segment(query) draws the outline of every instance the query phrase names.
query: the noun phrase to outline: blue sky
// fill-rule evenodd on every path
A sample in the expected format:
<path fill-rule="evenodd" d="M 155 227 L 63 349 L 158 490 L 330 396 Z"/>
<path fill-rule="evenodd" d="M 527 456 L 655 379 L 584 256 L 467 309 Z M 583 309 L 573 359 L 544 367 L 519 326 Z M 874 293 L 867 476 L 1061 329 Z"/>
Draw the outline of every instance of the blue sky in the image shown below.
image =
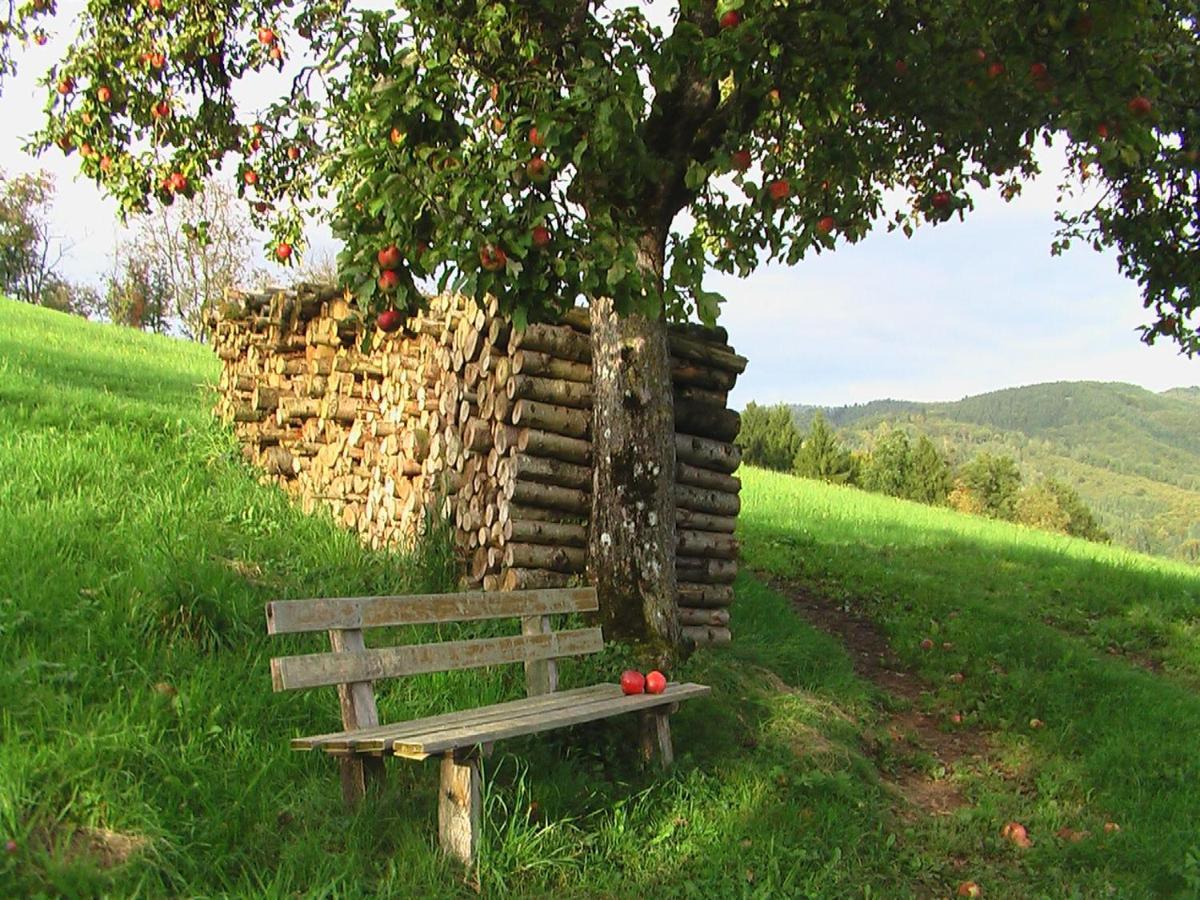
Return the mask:
<path fill-rule="evenodd" d="M 978 198 L 979 209 L 965 221 L 919 230 L 912 240 L 879 231 L 859 244 L 807 259 L 793 269 L 766 265 L 745 281 L 714 276 L 710 284 L 728 297 L 722 319 L 737 350 L 752 360 L 735 391 L 731 402 L 740 408 L 747 400 L 835 405 L 886 397 L 922 400 L 952 399 L 1002 387 L 1056 380 L 1128 381 L 1155 390 L 1200 383 L 1200 359 L 1186 360 L 1165 343 L 1150 349 L 1141 344 L 1134 329 L 1143 320 L 1137 286 L 1119 276 L 1114 257 L 1080 247 L 1057 259 L 1050 256 L 1058 156 L 1047 150 L 1042 159 L 1049 174 L 1009 205 L 992 194 Z M 3 87 L 4 134 L 0 135 L 0 168 L 11 174 L 46 167 L 56 175 L 59 187 L 53 225 L 71 246 L 63 270 L 75 280 L 99 281 L 120 235 L 112 206 L 87 180 L 75 180 L 76 160 L 53 153 L 35 161 L 21 151 L 22 139 L 37 127 L 44 95 L 34 79 L 55 57 L 56 42 L 30 52 L 18 77 Z M 323 228 L 312 235 L 317 252 L 333 249 Z"/>

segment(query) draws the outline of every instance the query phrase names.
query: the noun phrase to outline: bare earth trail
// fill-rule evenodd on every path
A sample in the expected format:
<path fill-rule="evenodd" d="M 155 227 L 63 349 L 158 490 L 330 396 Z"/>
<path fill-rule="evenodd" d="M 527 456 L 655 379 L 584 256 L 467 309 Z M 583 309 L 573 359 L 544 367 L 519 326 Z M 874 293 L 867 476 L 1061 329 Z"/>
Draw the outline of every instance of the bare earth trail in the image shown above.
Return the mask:
<path fill-rule="evenodd" d="M 950 723 L 947 716 L 924 712 L 930 685 L 905 667 L 891 650 L 886 636 L 874 623 L 835 600 L 816 593 L 804 586 L 758 570 L 754 575 L 790 600 L 797 614 L 814 627 L 838 639 L 844 645 L 858 676 L 871 682 L 886 697 L 880 706 L 885 718 L 876 741 L 865 749 L 878 761 L 899 760 L 898 765 L 881 766 L 881 774 L 906 803 L 897 810 L 903 816 L 911 816 L 917 809 L 929 815 L 947 815 L 968 804 L 952 777 L 955 773 L 976 770 L 988 764 L 989 742 L 983 731 Z M 881 745 L 890 740 L 892 747 Z"/>

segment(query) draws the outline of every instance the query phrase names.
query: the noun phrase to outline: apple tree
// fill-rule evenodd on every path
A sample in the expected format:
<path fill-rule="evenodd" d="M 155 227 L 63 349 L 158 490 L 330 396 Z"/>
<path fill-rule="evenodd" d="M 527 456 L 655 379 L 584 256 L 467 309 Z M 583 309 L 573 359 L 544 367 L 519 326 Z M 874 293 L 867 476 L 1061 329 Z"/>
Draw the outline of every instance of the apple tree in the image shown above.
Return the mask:
<path fill-rule="evenodd" d="M 420 306 L 423 288 L 452 288 L 474 295 L 493 294 L 516 323 L 549 317 L 582 298 L 590 305 L 594 376 L 596 474 L 589 560 L 610 631 L 675 643 L 672 406 L 665 325 L 673 319 L 716 320 L 721 298 L 703 285 L 706 270 L 747 275 L 766 259 L 793 264 L 881 227 L 904 230 L 963 217 L 980 191 L 995 187 L 1011 198 L 1037 170 L 1036 146 L 1058 139 L 1068 148 L 1068 187 L 1089 181 L 1091 206 L 1062 216 L 1059 248 L 1077 239 L 1116 249 L 1121 269 L 1141 286 L 1146 310 L 1143 340 L 1174 340 L 1188 355 L 1200 350 L 1196 312 L 1200 273 L 1200 46 L 1196 0 L 987 0 L 688 0 L 654 3 L 530 0 L 353 4 L 344 0 L 86 0 L 71 48 L 47 72 L 47 119 L 34 144 L 78 155 L 82 171 L 134 212 L 188 193 L 220 167 L 232 175 L 280 260 L 295 259 L 303 221 L 324 215 L 345 243 L 340 272 L 368 311 Z M 12 40 L 38 40 L 53 21 L 54 0 L 10 4 L 0 65 L 8 67 Z M 238 98 L 273 85 L 274 100 L 250 110 Z"/>

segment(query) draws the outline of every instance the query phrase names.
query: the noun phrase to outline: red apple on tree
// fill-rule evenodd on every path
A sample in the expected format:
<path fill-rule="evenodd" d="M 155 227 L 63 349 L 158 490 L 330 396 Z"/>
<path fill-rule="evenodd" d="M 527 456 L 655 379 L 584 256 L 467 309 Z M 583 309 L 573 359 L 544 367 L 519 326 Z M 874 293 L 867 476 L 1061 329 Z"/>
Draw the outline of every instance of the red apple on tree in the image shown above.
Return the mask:
<path fill-rule="evenodd" d="M 507 261 L 507 256 L 505 252 L 502 248 L 492 244 L 486 244 L 479 250 L 479 256 L 481 265 L 486 271 L 493 272 L 501 271 L 505 268 Z"/>
<path fill-rule="evenodd" d="M 151 110 L 151 114 L 153 118 L 160 119 L 168 118 L 171 114 L 171 108 L 169 102 L 165 100 L 161 100 L 154 105 Z"/>
<path fill-rule="evenodd" d="M 391 333 L 399 329 L 403 322 L 403 318 L 400 312 L 390 308 L 381 312 L 377 319 L 377 327 L 382 331 L 386 333 Z"/>
<path fill-rule="evenodd" d="M 377 256 L 377 262 L 382 269 L 395 269 L 399 267 L 402 260 L 402 256 L 400 250 L 395 244 L 392 244 L 378 251 Z"/>
<path fill-rule="evenodd" d="M 1031 78 L 1039 81 L 1045 79 L 1048 73 L 1048 68 L 1046 64 L 1041 62 L 1036 62 L 1031 64 L 1029 70 Z"/>
<path fill-rule="evenodd" d="M 934 194 L 932 198 L 932 204 L 935 209 L 941 210 L 945 210 L 951 206 L 951 196 L 948 192 L 940 191 Z"/>
<path fill-rule="evenodd" d="M 544 225 L 535 225 L 531 231 L 531 239 L 534 246 L 540 249 L 545 247 L 550 244 L 552 237 L 551 233 Z"/>
<path fill-rule="evenodd" d="M 987 71 L 988 76 L 993 79 L 999 78 L 1005 71 L 1005 67 L 1003 63 L 995 60 L 988 68 Z"/>
<path fill-rule="evenodd" d="M 729 10 L 722 15 L 719 20 L 720 27 L 723 29 L 729 29 L 737 27 L 741 21 L 740 13 L 736 10 Z"/>
<path fill-rule="evenodd" d="M 777 178 L 768 183 L 767 188 L 769 196 L 773 201 L 778 202 L 787 199 L 790 194 L 790 182 L 785 178 Z"/>
<path fill-rule="evenodd" d="M 1128 103 L 1128 108 L 1133 115 L 1141 117 L 1149 114 L 1152 108 L 1152 104 L 1148 97 L 1140 95 L 1131 99 Z"/>
<path fill-rule="evenodd" d="M 544 135 L 541 134 L 536 126 L 534 126 L 529 130 L 528 137 L 529 143 L 536 147 L 540 147 L 544 146 Z"/>
<path fill-rule="evenodd" d="M 270 45 L 275 43 L 276 39 L 276 35 L 272 28 L 263 26 L 259 28 L 257 32 L 257 37 L 259 42 L 264 45 Z"/>
<path fill-rule="evenodd" d="M 620 677 L 620 684 L 623 694 L 630 695 L 640 694 L 644 692 L 646 679 L 641 673 L 635 670 L 625 670 Z"/>
<path fill-rule="evenodd" d="M 295 161 L 300 158 L 301 152 L 299 148 L 293 145 L 288 147 L 287 151 L 287 155 L 290 160 Z"/>
<path fill-rule="evenodd" d="M 817 230 L 823 234 L 828 234 L 834 230 L 836 224 L 835 219 L 831 216 L 825 216 L 820 219 L 817 224 Z"/>
<path fill-rule="evenodd" d="M 74 78 L 67 77 L 60 80 L 57 86 L 58 92 L 62 95 L 66 95 L 70 93 L 74 90 L 75 85 Z"/>
<path fill-rule="evenodd" d="M 544 181 L 548 176 L 548 168 L 544 159 L 540 157 L 535 156 L 527 163 L 527 173 L 532 181 L 539 182 Z"/>
<path fill-rule="evenodd" d="M 101 85 L 97 91 L 97 98 L 100 103 L 105 104 L 109 103 L 112 97 L 112 90 L 107 86 Z"/>
<path fill-rule="evenodd" d="M 272 44 L 269 51 L 269 57 L 273 60 L 277 61 L 281 60 L 283 56 L 283 52 L 281 48 L 278 44 Z"/>
<path fill-rule="evenodd" d="M 750 151 L 745 149 L 741 149 L 733 152 L 730 156 L 732 167 L 740 171 L 744 171 L 748 169 L 752 162 L 752 157 Z"/>
<path fill-rule="evenodd" d="M 906 61 L 902 59 L 897 59 L 894 64 L 894 70 L 898 76 L 903 76 L 908 73 L 909 67 Z"/>
<path fill-rule="evenodd" d="M 667 679 L 659 670 L 653 670 L 646 675 L 645 682 L 645 692 L 652 694 L 661 694 L 665 691 L 667 684 Z"/>
<path fill-rule="evenodd" d="M 293 248 L 291 244 L 286 242 L 284 242 L 277 245 L 275 253 L 278 260 L 286 262 L 292 256 Z"/>
<path fill-rule="evenodd" d="M 102 155 L 99 164 L 100 170 L 106 173 L 110 171 L 112 166 L 112 159 L 107 155 Z"/>
<path fill-rule="evenodd" d="M 380 275 L 378 279 L 378 286 L 381 291 L 385 292 L 389 292 L 395 289 L 400 283 L 400 278 L 396 271 L 389 269 L 385 269 Z"/>
<path fill-rule="evenodd" d="M 243 177 L 244 183 L 249 186 L 254 186 L 258 180 L 258 176 L 255 170 L 249 169 L 244 172 Z"/>
<path fill-rule="evenodd" d="M 153 12 L 159 12 L 162 7 L 162 0 L 147 0 L 147 5 L 149 9 Z"/>

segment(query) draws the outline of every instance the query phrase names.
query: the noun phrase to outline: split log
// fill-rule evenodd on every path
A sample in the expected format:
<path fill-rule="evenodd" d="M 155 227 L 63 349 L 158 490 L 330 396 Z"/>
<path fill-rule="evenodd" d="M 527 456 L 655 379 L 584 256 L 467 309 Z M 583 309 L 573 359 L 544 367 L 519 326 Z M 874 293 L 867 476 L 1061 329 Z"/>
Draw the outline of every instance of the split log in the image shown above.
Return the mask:
<path fill-rule="evenodd" d="M 740 510 L 740 499 L 737 494 L 683 485 L 676 485 L 676 503 L 678 507 L 705 514 L 728 517 L 736 517 Z"/>
<path fill-rule="evenodd" d="M 677 530 L 677 552 L 679 556 L 696 557 L 712 557 L 722 559 L 737 559 L 739 544 L 731 535 L 712 532 L 685 530 Z"/>
<path fill-rule="evenodd" d="M 732 637 L 729 628 L 709 626 L 681 626 L 681 636 L 697 646 L 706 646 L 726 645 L 731 643 Z"/>
<path fill-rule="evenodd" d="M 589 434 L 592 416 L 589 411 L 519 399 L 513 406 L 511 418 L 512 423 L 576 438 L 584 438 Z"/>
<path fill-rule="evenodd" d="M 579 490 L 518 480 L 510 482 L 504 487 L 504 497 L 522 504 L 562 510 L 570 513 L 585 514 L 591 510 L 590 494 Z"/>
<path fill-rule="evenodd" d="M 582 548 L 554 546 L 541 544 L 511 543 L 504 548 L 504 565 L 511 568 L 544 569 L 570 573 L 578 573 L 583 571 L 586 560 L 586 551 Z"/>
<path fill-rule="evenodd" d="M 680 626 L 705 626 L 728 627 L 730 619 L 729 609 L 713 608 L 692 608 L 680 606 L 678 611 Z"/>
<path fill-rule="evenodd" d="M 516 374 L 526 374 L 572 382 L 591 384 L 591 369 L 590 364 L 565 359 L 545 353 L 529 350 L 519 350 L 511 355 L 511 373 Z"/>
<path fill-rule="evenodd" d="M 676 569 L 678 581 L 711 584 L 732 584 L 736 578 L 738 567 L 736 561 L 723 559 L 704 559 L 680 556 L 676 558 Z"/>
<path fill-rule="evenodd" d="M 736 445 L 692 435 L 676 434 L 676 451 L 677 459 L 692 465 L 728 474 L 736 470 L 741 460 L 741 451 Z"/>
<path fill-rule="evenodd" d="M 731 442 L 740 431 L 740 415 L 735 411 L 724 408 L 684 401 L 677 401 L 674 406 L 675 431 L 683 434 L 700 436 L 718 441 Z"/>
<path fill-rule="evenodd" d="M 503 525 L 501 533 L 506 541 L 563 546 L 586 547 L 587 539 L 587 530 L 585 525 L 530 520 L 526 519 L 509 520 Z"/>
<path fill-rule="evenodd" d="M 549 404 L 582 409 L 592 409 L 592 391 L 591 384 L 520 374 L 510 377 L 505 386 L 507 396 L 512 400 L 527 399 Z"/>
<path fill-rule="evenodd" d="M 737 477 L 690 465 L 681 461 L 677 461 L 676 472 L 676 481 L 680 484 L 722 491 L 729 493 L 736 493 L 740 491 L 742 481 Z"/>
<path fill-rule="evenodd" d="M 579 576 L 550 570 L 509 568 L 501 574 L 500 585 L 501 590 L 508 591 L 543 588 L 557 588 L 569 586 L 573 579 Z"/>
<path fill-rule="evenodd" d="M 728 534 L 734 533 L 737 521 L 736 516 L 724 516 L 712 515 L 676 507 L 676 521 L 677 527 L 710 532 L 718 532 Z"/>
<path fill-rule="evenodd" d="M 516 454 L 507 460 L 507 472 L 510 477 L 523 480 L 529 480 L 576 489 L 591 490 L 592 484 L 592 472 L 590 467 L 577 465 L 552 458 L 534 456 L 527 454 Z"/>
<path fill-rule="evenodd" d="M 592 446 L 589 441 L 531 428 L 522 428 L 504 432 L 503 440 L 498 432 L 495 436 L 497 449 L 503 452 L 509 447 L 514 447 L 519 451 L 538 456 L 557 459 L 581 465 L 590 465 L 592 457 Z"/>

